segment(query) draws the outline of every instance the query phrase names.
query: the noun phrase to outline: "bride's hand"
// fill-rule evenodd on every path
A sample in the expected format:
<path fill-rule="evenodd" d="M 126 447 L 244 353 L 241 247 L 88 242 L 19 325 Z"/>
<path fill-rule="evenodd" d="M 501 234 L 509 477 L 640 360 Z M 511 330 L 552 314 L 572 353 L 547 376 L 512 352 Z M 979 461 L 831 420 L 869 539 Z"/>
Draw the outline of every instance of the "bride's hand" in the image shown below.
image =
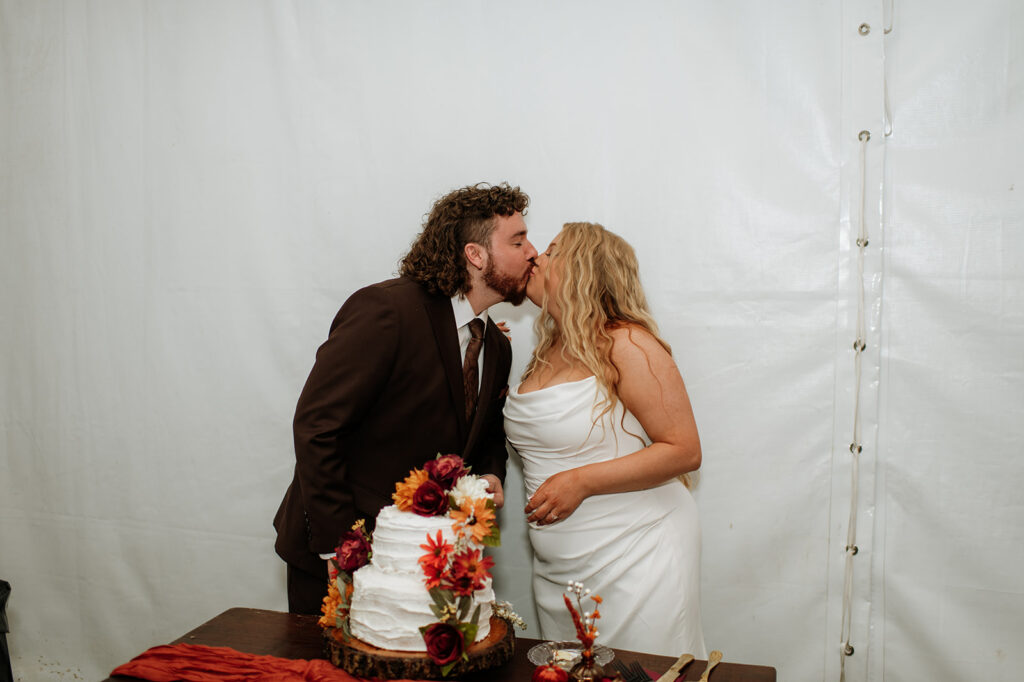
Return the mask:
<path fill-rule="evenodd" d="M 525 509 L 527 516 L 527 521 L 543 525 L 547 525 L 566 518 L 573 513 L 586 496 L 578 478 L 578 470 L 574 469 L 557 473 L 542 483 L 529 501 Z"/>

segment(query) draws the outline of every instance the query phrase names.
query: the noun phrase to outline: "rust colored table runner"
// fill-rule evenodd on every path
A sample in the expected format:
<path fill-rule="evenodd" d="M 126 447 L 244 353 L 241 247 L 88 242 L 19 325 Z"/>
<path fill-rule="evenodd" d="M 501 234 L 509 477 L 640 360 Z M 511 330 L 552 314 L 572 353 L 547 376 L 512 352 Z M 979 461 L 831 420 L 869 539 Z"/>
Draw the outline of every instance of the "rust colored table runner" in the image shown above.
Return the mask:
<path fill-rule="evenodd" d="M 264 610 L 233 607 L 176 640 L 172 644 L 183 643 L 219 647 L 229 647 L 241 652 L 285 658 L 310 660 L 324 657 L 323 639 L 315 616 L 304 616 Z M 530 680 L 534 666 L 527 659 L 526 652 L 540 640 L 519 637 L 516 641 L 516 651 L 512 661 L 502 667 L 458 678 L 467 682 L 521 682 Z M 724 661 L 715 668 L 711 676 L 712 682 L 776 682 L 776 672 L 772 667 L 740 664 Z M 675 658 L 615 649 L 616 657 L 626 663 L 637 661 L 647 670 L 660 674 L 668 669 Z M 697 681 L 706 666 L 706 661 L 699 660 L 689 664 L 678 681 Z M 117 676 L 108 678 L 105 682 L 132 682 L 135 678 Z"/>

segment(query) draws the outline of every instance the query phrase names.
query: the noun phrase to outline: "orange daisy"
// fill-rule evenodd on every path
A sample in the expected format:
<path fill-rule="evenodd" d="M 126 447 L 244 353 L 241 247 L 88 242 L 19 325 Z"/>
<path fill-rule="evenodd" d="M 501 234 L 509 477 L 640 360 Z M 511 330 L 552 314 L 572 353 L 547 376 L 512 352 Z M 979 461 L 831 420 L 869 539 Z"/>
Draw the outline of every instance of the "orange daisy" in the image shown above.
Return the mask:
<path fill-rule="evenodd" d="M 491 534 L 495 521 L 495 511 L 487 506 L 488 498 L 474 499 L 465 499 L 459 509 L 449 512 L 453 522 L 453 528 L 457 535 L 465 531 L 473 541 L 480 543 Z"/>
<path fill-rule="evenodd" d="M 414 494 L 421 484 L 430 478 L 425 470 L 421 469 L 412 469 L 404 481 L 396 484 L 396 490 L 391 497 L 400 511 L 410 511 L 412 507 L 412 499 Z"/>

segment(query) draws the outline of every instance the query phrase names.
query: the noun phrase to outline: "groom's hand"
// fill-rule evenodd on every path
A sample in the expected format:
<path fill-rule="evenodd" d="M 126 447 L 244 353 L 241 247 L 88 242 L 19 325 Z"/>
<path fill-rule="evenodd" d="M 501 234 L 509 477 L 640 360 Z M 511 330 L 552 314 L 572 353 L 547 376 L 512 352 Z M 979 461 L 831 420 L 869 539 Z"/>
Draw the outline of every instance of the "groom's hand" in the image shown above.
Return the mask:
<path fill-rule="evenodd" d="M 503 487 L 499 478 L 492 474 L 484 474 L 481 478 L 487 482 L 488 486 L 487 491 L 494 494 L 493 500 L 496 508 L 499 509 L 503 507 L 504 501 Z"/>

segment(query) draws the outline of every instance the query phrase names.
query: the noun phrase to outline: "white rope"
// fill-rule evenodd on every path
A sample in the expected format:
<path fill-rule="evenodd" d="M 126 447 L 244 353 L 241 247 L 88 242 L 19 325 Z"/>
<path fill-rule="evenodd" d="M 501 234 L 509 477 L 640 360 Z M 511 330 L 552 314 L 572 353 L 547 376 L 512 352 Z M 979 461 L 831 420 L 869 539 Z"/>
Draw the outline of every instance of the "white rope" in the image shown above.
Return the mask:
<path fill-rule="evenodd" d="M 850 643 L 852 616 L 853 558 L 857 553 L 856 537 L 859 473 L 859 458 L 861 451 L 860 397 L 862 384 L 862 356 L 866 346 L 866 321 L 864 267 L 865 251 L 868 245 L 868 237 L 865 219 L 866 199 L 866 151 L 870 135 L 869 131 L 862 131 L 859 135 L 860 191 L 858 217 L 857 260 L 858 288 L 856 338 L 854 342 L 854 385 L 853 438 L 850 445 L 851 463 L 851 495 L 847 537 L 845 551 L 846 555 L 844 576 L 840 657 L 840 682 L 845 682 L 845 661 L 854 651 Z"/>

